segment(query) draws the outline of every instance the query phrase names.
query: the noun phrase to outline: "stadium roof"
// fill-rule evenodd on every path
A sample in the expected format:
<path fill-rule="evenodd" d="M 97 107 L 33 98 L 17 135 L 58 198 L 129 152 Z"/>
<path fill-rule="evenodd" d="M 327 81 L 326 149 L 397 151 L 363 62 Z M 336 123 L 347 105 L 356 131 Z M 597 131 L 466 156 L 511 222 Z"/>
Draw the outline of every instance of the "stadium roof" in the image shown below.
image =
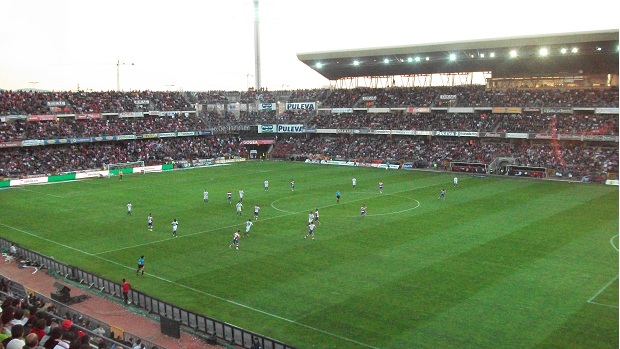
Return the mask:
<path fill-rule="evenodd" d="M 618 75 L 619 65 L 618 47 L 619 37 L 618 29 L 601 31 L 567 33 L 451 42 L 389 47 L 307 53 L 297 53 L 298 59 L 329 80 L 335 80 L 352 77 L 479 72 L 491 72 L 494 78 L 506 77 L 611 74 Z"/>

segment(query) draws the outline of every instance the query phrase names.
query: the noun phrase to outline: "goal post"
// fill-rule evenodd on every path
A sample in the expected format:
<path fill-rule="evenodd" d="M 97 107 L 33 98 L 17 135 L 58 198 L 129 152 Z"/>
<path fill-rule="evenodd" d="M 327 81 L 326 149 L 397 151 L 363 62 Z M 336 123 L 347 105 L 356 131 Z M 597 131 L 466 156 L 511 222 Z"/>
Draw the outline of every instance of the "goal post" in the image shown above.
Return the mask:
<path fill-rule="evenodd" d="M 104 167 L 109 173 L 109 175 L 118 175 L 121 170 L 123 174 L 129 174 L 133 173 L 133 168 L 140 167 L 144 167 L 144 161 L 137 161 L 133 162 L 117 163 L 105 164 Z"/>

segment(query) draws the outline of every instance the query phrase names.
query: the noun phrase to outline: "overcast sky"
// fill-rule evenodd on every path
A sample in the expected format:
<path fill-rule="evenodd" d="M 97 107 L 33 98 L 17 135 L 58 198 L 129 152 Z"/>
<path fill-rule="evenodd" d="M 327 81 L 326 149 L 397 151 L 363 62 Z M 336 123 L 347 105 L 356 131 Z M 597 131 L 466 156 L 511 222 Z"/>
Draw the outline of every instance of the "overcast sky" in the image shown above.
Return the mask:
<path fill-rule="evenodd" d="M 9 89 L 32 88 L 51 90 L 97 90 L 116 90 L 118 66 L 121 90 L 244 90 L 254 85 L 254 55 L 253 0 L 153 1 L 116 0 L 96 1 L 74 0 L 1 0 L 0 5 L 0 88 Z M 618 29 L 620 25 L 618 0 L 565 1 L 523 0 L 511 2 L 486 1 L 425 1 L 403 0 L 360 1 L 322 0 L 305 1 L 287 0 L 260 0 L 260 36 L 262 75 L 262 86 L 271 90 L 322 87 L 330 82 L 296 59 L 297 53 L 446 42 L 556 33 Z"/>

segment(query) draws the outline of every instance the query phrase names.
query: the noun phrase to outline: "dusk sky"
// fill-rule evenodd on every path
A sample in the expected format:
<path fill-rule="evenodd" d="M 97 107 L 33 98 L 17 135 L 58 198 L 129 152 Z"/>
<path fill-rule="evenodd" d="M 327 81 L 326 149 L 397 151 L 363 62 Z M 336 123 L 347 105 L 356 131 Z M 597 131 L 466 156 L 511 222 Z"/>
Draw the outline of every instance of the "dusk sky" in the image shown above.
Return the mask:
<path fill-rule="evenodd" d="M 245 90 L 254 85 L 254 53 L 253 0 L 199 1 L 130 1 L 112 0 L 101 2 L 70 0 L 2 0 L 0 6 L 0 89 L 34 88 L 49 90 L 115 90 L 117 86 L 117 59 L 121 90 Z M 572 32 L 618 29 L 620 25 L 618 1 L 567 2 L 522 0 L 509 7 L 507 2 L 487 1 L 405 1 L 401 0 L 359 1 L 315 0 L 306 2 L 287 0 L 260 0 L 262 86 L 271 90 L 324 87 L 330 82 L 299 61 L 295 55 L 302 53 L 373 47 L 382 47 Z"/>

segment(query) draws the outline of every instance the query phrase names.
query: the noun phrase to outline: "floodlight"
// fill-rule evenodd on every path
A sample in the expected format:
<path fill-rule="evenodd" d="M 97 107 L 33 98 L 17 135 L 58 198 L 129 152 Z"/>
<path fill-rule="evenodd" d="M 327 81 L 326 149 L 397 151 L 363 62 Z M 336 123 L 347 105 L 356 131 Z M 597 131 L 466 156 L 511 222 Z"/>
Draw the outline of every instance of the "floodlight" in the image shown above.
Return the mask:
<path fill-rule="evenodd" d="M 415 57 L 415 62 L 420 62 L 420 57 Z"/>
<path fill-rule="evenodd" d="M 494 58 L 495 57 L 495 53 L 493 52 L 491 52 L 490 55 L 491 58 Z"/>
<path fill-rule="evenodd" d="M 456 54 L 452 53 L 449 55 L 449 60 L 451 61 L 455 61 L 456 59 Z"/>
<path fill-rule="evenodd" d="M 408 57 L 407 60 L 407 62 L 411 63 L 413 60 L 411 57 Z"/>
<path fill-rule="evenodd" d="M 543 56 L 547 56 L 549 53 L 549 52 L 547 48 L 541 48 L 539 51 L 539 55 L 545 57 Z"/>
<path fill-rule="evenodd" d="M 322 63 L 318 62 L 315 64 L 315 66 L 317 69 L 321 69 L 323 65 Z"/>
<path fill-rule="evenodd" d="M 518 54 L 516 50 L 511 50 L 510 52 L 510 56 L 511 58 L 515 58 L 519 55 Z"/>
<path fill-rule="evenodd" d="M 384 64 L 387 64 L 391 61 L 387 58 L 386 58 L 383 60 Z"/>
<path fill-rule="evenodd" d="M 359 61 L 355 60 L 354 59 L 353 64 L 355 66 L 357 66 L 361 63 Z"/>
<path fill-rule="evenodd" d="M 578 53 L 578 48 L 577 47 L 573 47 L 571 50 L 572 53 Z"/>
<path fill-rule="evenodd" d="M 565 48 L 563 48 L 559 51 L 563 54 L 566 54 L 568 50 Z"/>

